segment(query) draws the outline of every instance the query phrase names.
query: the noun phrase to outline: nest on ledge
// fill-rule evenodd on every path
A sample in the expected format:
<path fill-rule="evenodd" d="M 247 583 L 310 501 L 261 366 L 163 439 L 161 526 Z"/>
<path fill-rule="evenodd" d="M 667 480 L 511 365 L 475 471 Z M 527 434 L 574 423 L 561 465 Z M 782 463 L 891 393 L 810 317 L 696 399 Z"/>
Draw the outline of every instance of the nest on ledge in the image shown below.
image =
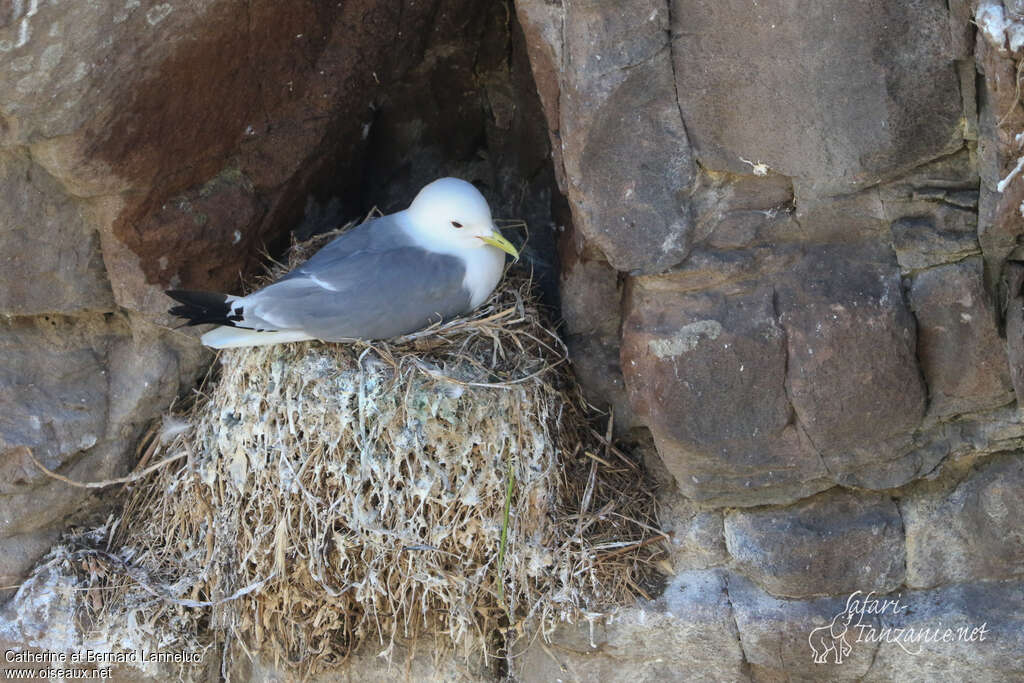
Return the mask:
<path fill-rule="evenodd" d="M 311 673 L 338 665 L 360 646 L 382 655 L 423 638 L 483 667 L 493 667 L 517 638 L 548 632 L 560 621 L 599 618 L 636 599 L 657 583 L 653 559 L 661 553 L 652 486 L 641 465 L 612 445 L 610 420 L 596 415 L 584 402 L 566 362 L 565 348 L 533 301 L 528 278 L 509 275 L 487 303 L 470 316 L 387 343 L 334 344 L 311 342 L 222 351 L 219 379 L 207 381 L 192 403 L 151 431 L 137 472 L 152 470 L 122 489 L 120 509 L 101 526 L 69 533 L 21 588 L 68 596 L 77 641 L 114 651 L 222 650 L 226 659 L 257 654 L 297 672 Z M 293 247 L 291 266 L 302 260 L 333 234 Z"/>

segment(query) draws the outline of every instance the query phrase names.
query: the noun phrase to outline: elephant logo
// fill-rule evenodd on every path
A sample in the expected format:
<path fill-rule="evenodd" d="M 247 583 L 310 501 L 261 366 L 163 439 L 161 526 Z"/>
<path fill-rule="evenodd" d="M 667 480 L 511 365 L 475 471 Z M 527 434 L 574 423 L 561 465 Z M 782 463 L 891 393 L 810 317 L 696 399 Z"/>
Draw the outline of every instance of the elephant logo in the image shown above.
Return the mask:
<path fill-rule="evenodd" d="M 830 653 L 835 664 L 841 664 L 844 658 L 852 652 L 852 646 L 848 639 L 850 625 L 854 617 L 854 613 L 845 610 L 835 616 L 830 624 L 813 629 L 808 636 L 808 641 L 813 654 L 813 661 L 817 664 L 827 663 Z"/>

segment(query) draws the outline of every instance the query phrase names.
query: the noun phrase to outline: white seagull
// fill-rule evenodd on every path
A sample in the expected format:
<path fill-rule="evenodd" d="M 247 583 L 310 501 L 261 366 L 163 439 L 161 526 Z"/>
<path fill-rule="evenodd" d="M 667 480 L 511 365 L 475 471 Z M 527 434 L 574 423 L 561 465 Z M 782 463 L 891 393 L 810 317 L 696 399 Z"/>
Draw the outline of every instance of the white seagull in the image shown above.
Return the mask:
<path fill-rule="evenodd" d="M 386 339 L 407 334 L 473 310 L 486 300 L 501 279 L 506 253 L 518 258 L 518 250 L 495 227 L 487 201 L 472 184 L 455 178 L 441 178 L 424 187 L 406 210 L 368 221 L 334 239 L 305 262 L 271 284 L 246 296 L 172 289 L 166 293 L 180 303 L 168 312 L 187 319 L 189 325 L 212 323 L 220 325 L 202 336 L 203 344 L 216 348 L 255 346 L 317 339 L 327 341 Z"/>

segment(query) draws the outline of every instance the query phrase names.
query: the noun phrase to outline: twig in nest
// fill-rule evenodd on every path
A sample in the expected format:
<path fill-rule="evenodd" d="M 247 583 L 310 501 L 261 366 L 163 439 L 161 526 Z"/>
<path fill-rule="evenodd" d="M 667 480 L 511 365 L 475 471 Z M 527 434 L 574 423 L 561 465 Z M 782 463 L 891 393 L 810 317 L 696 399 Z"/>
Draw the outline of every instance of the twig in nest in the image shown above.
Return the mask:
<path fill-rule="evenodd" d="M 72 486 L 82 488 L 104 488 L 113 485 L 131 483 L 143 479 L 149 474 L 173 462 L 185 457 L 186 453 L 182 452 L 164 459 L 139 472 L 121 478 L 91 482 L 81 482 L 73 480 L 50 470 L 38 461 L 30 449 L 26 449 L 31 460 L 43 473 L 52 478 Z"/>
<path fill-rule="evenodd" d="M 511 460 L 508 465 L 508 480 L 506 488 L 502 527 L 497 565 L 498 595 L 499 602 L 505 609 L 508 613 L 508 608 L 505 602 L 503 570 L 508 537 L 508 531 L 512 494 L 515 482 L 515 474 Z M 509 621 L 513 621 L 509 612 Z"/>
<path fill-rule="evenodd" d="M 653 543 L 665 541 L 667 537 L 661 535 L 659 536 L 654 536 L 639 542 L 623 547 L 617 549 L 600 555 L 601 559 L 606 559 L 615 556 L 649 545 Z"/>
<path fill-rule="evenodd" d="M 1001 127 L 1017 107 L 1021 99 L 1021 87 L 1022 69 L 1024 69 L 1024 57 L 1018 61 L 1015 76 L 1015 97 L 1013 102 L 997 124 L 997 127 Z"/>

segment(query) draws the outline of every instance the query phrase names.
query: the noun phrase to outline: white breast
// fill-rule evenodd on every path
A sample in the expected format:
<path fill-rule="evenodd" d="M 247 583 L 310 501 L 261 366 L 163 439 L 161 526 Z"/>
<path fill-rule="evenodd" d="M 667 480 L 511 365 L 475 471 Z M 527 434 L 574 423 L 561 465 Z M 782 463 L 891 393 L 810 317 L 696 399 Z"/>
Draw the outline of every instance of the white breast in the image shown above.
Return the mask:
<path fill-rule="evenodd" d="M 489 244 L 480 248 L 462 250 L 457 254 L 465 263 L 466 271 L 462 285 L 470 292 L 470 308 L 475 308 L 485 301 L 497 285 L 501 277 L 505 261 L 505 253 Z"/>

